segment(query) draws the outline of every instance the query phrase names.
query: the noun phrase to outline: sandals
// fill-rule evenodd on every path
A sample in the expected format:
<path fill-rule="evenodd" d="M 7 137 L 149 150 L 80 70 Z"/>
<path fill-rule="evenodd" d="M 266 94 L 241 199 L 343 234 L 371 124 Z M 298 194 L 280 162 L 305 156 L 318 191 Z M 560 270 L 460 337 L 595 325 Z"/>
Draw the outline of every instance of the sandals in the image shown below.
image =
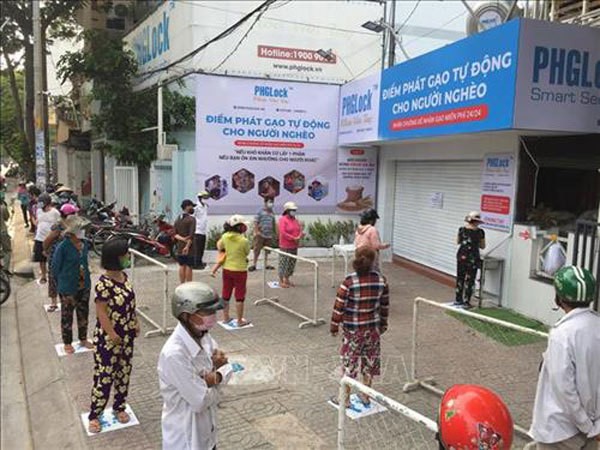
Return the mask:
<path fill-rule="evenodd" d="M 359 399 L 365 407 L 370 407 L 371 402 L 370 401 L 370 396 L 369 398 L 366 394 L 360 393 L 357 394 Z"/>
<path fill-rule="evenodd" d="M 123 424 L 128 423 L 131 419 L 128 413 L 124 410 L 120 411 L 113 412 L 113 413 L 115 417 L 119 422 Z"/>
<path fill-rule="evenodd" d="M 238 327 L 242 327 L 247 326 L 251 324 L 251 322 L 243 318 L 242 319 L 237 321 L 237 325 Z"/>
<path fill-rule="evenodd" d="M 80 345 L 88 349 L 93 349 L 95 345 L 87 340 L 82 340 L 84 341 L 80 341 Z"/>
<path fill-rule="evenodd" d="M 48 306 L 48 312 L 54 312 L 58 310 L 58 305 L 56 304 L 52 304 Z"/>
<path fill-rule="evenodd" d="M 334 395 L 330 397 L 330 401 L 335 405 L 339 407 L 339 399 L 337 395 Z M 352 407 L 349 398 L 346 404 L 346 408 L 347 408 L 351 409 Z"/>
<path fill-rule="evenodd" d="M 99 419 L 94 419 L 89 421 L 88 430 L 91 433 L 96 434 L 101 432 L 102 431 L 102 427 L 100 422 Z"/>
<path fill-rule="evenodd" d="M 70 344 L 65 344 L 64 346 L 64 350 L 66 354 L 74 354 L 75 352 L 75 348 Z"/>
<path fill-rule="evenodd" d="M 39 280 L 39 284 L 45 284 L 47 283 L 47 279 L 45 278 L 40 278 Z"/>
<path fill-rule="evenodd" d="M 267 269 L 265 270 L 275 270 L 275 267 L 271 265 L 267 265 L 265 268 Z"/>

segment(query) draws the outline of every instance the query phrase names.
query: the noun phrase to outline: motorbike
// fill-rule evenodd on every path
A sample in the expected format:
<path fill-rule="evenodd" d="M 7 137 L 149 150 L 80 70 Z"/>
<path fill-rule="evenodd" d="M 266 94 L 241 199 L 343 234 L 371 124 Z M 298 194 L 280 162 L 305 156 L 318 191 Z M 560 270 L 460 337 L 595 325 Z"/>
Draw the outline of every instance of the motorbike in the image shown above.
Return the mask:
<path fill-rule="evenodd" d="M 175 252 L 176 242 L 174 237 L 176 233 L 173 225 L 165 221 L 165 216 L 161 214 L 155 221 L 157 229 L 156 240 L 163 245 L 168 247 L 170 256 L 174 259 L 176 258 Z"/>
<path fill-rule="evenodd" d="M 104 243 L 112 239 L 119 238 L 126 239 L 130 248 L 138 251 L 150 257 L 164 256 L 172 256 L 173 249 L 157 240 L 143 233 L 133 231 L 119 230 L 101 230 L 94 235 L 92 241 L 92 250 L 99 256 L 101 256 L 102 247 Z"/>

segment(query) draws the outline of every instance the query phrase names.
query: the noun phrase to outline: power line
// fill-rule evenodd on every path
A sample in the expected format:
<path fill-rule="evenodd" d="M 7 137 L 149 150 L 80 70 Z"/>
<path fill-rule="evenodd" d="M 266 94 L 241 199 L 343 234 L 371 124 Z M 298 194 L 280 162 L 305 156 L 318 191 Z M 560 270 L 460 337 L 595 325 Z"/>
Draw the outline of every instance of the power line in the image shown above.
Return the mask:
<path fill-rule="evenodd" d="M 421 0 L 418 0 L 413 8 L 409 14 L 404 21 L 396 31 L 398 34 L 407 23 L 413 15 L 421 2 Z"/>
<path fill-rule="evenodd" d="M 144 77 L 143 80 L 144 80 L 156 73 L 165 71 L 174 66 L 192 57 L 212 44 L 228 36 L 254 15 L 266 9 L 277 0 L 266 0 L 259 6 L 243 17 L 218 35 L 206 42 L 187 54 L 163 67 L 157 68 L 140 74 L 140 77 Z"/>
<path fill-rule="evenodd" d="M 440 25 L 436 28 L 422 35 L 417 36 L 417 37 L 406 42 L 404 45 L 407 46 L 410 44 L 420 40 L 431 35 L 432 34 L 436 32 L 441 28 L 442 28 L 446 26 L 467 14 L 467 12 L 463 11 L 452 18 L 446 22 Z"/>
<path fill-rule="evenodd" d="M 359 73 L 350 80 L 349 81 L 349 82 L 353 81 L 358 78 L 362 75 L 367 72 L 371 69 L 377 65 L 381 63 L 381 59 L 379 56 L 371 65 Z"/>

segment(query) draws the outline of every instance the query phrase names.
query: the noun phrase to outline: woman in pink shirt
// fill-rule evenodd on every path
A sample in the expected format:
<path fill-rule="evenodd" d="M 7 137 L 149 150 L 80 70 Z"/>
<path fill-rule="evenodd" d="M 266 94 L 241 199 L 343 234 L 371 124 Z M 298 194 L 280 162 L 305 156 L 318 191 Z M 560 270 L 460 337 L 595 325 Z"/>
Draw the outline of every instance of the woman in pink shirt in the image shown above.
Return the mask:
<path fill-rule="evenodd" d="M 281 251 L 291 254 L 296 255 L 299 247 L 299 242 L 303 236 L 302 227 L 296 217 L 297 205 L 293 202 L 288 202 L 284 204 L 284 210 L 278 224 L 279 232 L 279 247 Z M 280 287 L 287 288 L 294 286 L 289 279 L 293 274 L 295 267 L 296 259 L 280 255 L 279 266 Z"/>
<path fill-rule="evenodd" d="M 363 212 L 360 217 L 360 225 L 356 230 L 354 244 L 356 249 L 364 246 L 373 249 L 376 253 L 376 257 L 373 266 L 373 270 L 380 273 L 379 255 L 379 251 L 389 248 L 391 244 L 382 243 L 375 225 L 376 222 L 379 217 L 377 211 L 371 208 Z"/>

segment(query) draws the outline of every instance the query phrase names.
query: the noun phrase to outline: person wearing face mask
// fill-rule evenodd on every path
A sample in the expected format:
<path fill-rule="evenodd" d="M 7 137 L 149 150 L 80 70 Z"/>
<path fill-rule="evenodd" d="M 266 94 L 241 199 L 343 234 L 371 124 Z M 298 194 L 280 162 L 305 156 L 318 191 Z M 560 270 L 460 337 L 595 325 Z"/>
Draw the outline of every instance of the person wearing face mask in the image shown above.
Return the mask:
<path fill-rule="evenodd" d="M 203 261 L 204 251 L 205 251 L 206 239 L 208 224 L 208 206 L 207 201 L 210 197 L 210 194 L 204 190 L 197 193 L 198 202 L 194 209 L 194 216 L 196 220 L 196 226 L 193 245 L 194 251 L 194 268 L 202 270 L 207 266 Z"/>
<path fill-rule="evenodd" d="M 193 275 L 192 266 L 194 265 L 193 256 L 193 245 L 194 235 L 196 228 L 196 220 L 193 214 L 195 205 L 193 201 L 186 199 L 181 204 L 182 213 L 174 223 L 174 228 L 176 233 L 174 236 L 177 246 L 177 259 L 179 266 L 179 279 L 181 283 L 192 281 Z"/>
<path fill-rule="evenodd" d="M 95 299 L 97 320 L 95 328 L 93 342 L 95 346 L 94 359 L 94 372 L 89 419 L 89 432 L 94 433 L 101 432 L 101 424 L 99 420 L 110 397 L 111 388 L 114 387 L 113 415 L 121 423 L 127 423 L 131 419 L 125 410 L 132 367 L 132 361 L 135 339 L 140 333 L 140 324 L 136 312 L 136 302 L 134 290 L 124 270 L 131 266 L 128 242 L 124 239 L 111 239 L 102 246 L 101 265 L 105 271 L 95 286 Z"/>
<path fill-rule="evenodd" d="M 76 311 L 78 330 L 78 336 L 81 345 L 87 348 L 93 348 L 92 344 L 87 339 L 90 289 L 91 285 L 88 261 L 89 243 L 84 239 L 86 227 L 90 224 L 89 220 L 76 215 L 72 215 L 65 219 L 65 225 L 64 238 L 54 251 L 52 269 L 57 285 L 57 291 L 61 300 L 61 329 L 65 353 L 72 354 L 75 350 L 72 345 L 72 337 L 73 315 Z"/>
<path fill-rule="evenodd" d="M 220 387 L 230 381 L 233 371 L 224 352 L 218 349 L 217 342 L 210 336 L 210 329 L 217 323 L 216 311 L 223 309 L 223 302 L 211 287 L 201 282 L 189 282 L 176 287 L 171 303 L 173 315 L 179 322 L 161 350 L 158 363 L 159 387 L 163 399 L 162 418 L 162 449 L 167 450 L 189 449 L 194 450 L 208 450 L 216 448 L 218 428 L 217 417 L 217 407 L 220 395 Z"/>
<path fill-rule="evenodd" d="M 272 197 L 264 197 L 264 205 L 258 212 L 254 220 L 253 259 L 253 264 L 247 268 L 249 272 L 255 271 L 262 247 L 272 247 L 272 240 L 274 236 L 276 224 L 275 217 L 273 210 L 274 202 Z M 274 270 L 274 267 L 268 264 L 268 260 L 266 259 L 266 263 L 265 270 Z"/>
<path fill-rule="evenodd" d="M 297 207 L 294 202 L 286 202 L 283 207 L 284 210 L 278 224 L 279 232 L 279 247 L 281 251 L 290 254 L 297 255 L 299 243 L 303 236 L 302 226 L 296 217 Z M 290 279 L 295 269 L 296 259 L 281 255 L 279 262 L 279 269 L 280 287 L 287 288 L 294 286 Z"/>

